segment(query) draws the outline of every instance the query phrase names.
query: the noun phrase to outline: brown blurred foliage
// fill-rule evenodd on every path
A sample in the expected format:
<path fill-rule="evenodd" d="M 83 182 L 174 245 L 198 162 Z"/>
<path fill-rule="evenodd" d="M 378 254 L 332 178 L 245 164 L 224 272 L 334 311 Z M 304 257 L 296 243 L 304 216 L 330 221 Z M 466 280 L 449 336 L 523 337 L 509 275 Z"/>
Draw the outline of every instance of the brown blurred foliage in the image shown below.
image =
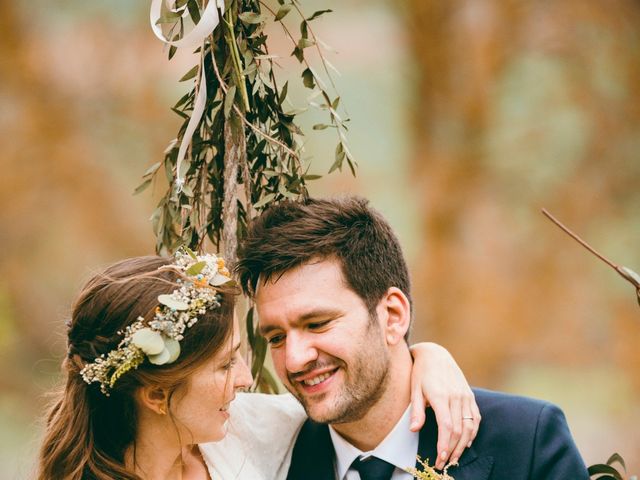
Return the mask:
<path fill-rule="evenodd" d="M 639 268 L 637 210 L 640 203 L 640 8 L 638 1 L 558 0 L 552 2 L 508 0 L 405 0 L 404 12 L 412 58 L 416 60 L 412 110 L 413 126 L 413 150 L 410 167 L 419 196 L 425 244 L 416 277 L 418 316 L 428 320 L 418 335 L 439 340 L 450 348 L 469 376 L 477 383 L 499 386 L 519 363 L 542 364 L 587 369 L 603 364 L 624 372 L 640 394 L 640 348 L 640 314 L 633 289 L 540 215 L 540 207 L 546 207 L 619 263 Z M 636 453 L 633 466 L 640 466 L 640 437 L 629 428 L 614 436 Z M 606 452 L 608 434 L 602 434 L 600 450 Z M 592 391 L 607 387 L 591 384 Z"/>
<path fill-rule="evenodd" d="M 0 244 L 3 248 L 0 263 L 0 296 L 4 299 L 0 333 L 0 355 L 15 362 L 18 368 L 3 368 L 0 389 L 35 392 L 31 377 L 21 372 L 44 354 L 56 357 L 64 346 L 61 321 L 65 313 L 58 310 L 62 299 L 70 299 L 82 278 L 88 275 L 87 268 L 124 256 L 152 252 L 152 235 L 145 221 L 149 211 L 149 199 L 134 198 L 131 194 L 137 179 L 128 172 L 142 171 L 149 158 L 118 158 L 119 137 L 111 139 L 114 150 L 112 159 L 96 148 L 100 135 L 110 134 L 102 109 L 106 103 L 132 122 L 152 125 L 160 111 L 166 111 L 166 106 L 152 103 L 142 87 L 129 84 L 126 90 L 120 90 L 122 83 L 134 81 L 136 72 L 131 70 L 129 78 L 118 76 L 104 77 L 118 52 L 97 57 L 95 51 L 107 51 L 114 33 L 98 22 L 63 31 L 56 38 L 26 17 L 26 12 L 14 2 L 1 0 L 0 28 L 4 35 L 0 47 L 0 97 L 3 103 L 0 124 L 2 151 L 0 159 Z M 152 131 L 146 132 L 159 151 L 167 139 L 154 136 Z M 143 49 L 142 42 L 134 38 L 131 47 Z"/>

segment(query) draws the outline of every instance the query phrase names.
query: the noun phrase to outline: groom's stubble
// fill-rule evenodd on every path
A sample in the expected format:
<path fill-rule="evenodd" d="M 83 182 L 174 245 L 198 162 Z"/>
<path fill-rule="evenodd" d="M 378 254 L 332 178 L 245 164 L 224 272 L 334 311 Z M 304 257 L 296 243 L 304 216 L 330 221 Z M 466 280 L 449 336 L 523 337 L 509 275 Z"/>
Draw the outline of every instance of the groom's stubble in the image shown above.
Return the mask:
<path fill-rule="evenodd" d="M 299 400 L 308 416 L 316 422 L 330 424 L 344 424 L 358 421 L 365 417 L 367 413 L 380 399 L 385 392 L 389 382 L 390 356 L 386 348 L 378 320 L 372 314 L 361 337 L 353 341 L 352 357 L 347 361 L 331 357 L 316 361 L 309 365 L 305 371 L 294 374 L 288 373 L 287 389 Z M 291 385 L 297 385 L 296 377 L 303 375 L 307 371 L 311 371 L 326 366 L 335 366 L 340 367 L 344 380 L 340 385 L 335 385 L 333 390 L 322 394 L 310 399 Z M 330 406 L 324 408 L 324 414 L 317 413 L 312 406 L 320 402 L 331 402 Z"/>

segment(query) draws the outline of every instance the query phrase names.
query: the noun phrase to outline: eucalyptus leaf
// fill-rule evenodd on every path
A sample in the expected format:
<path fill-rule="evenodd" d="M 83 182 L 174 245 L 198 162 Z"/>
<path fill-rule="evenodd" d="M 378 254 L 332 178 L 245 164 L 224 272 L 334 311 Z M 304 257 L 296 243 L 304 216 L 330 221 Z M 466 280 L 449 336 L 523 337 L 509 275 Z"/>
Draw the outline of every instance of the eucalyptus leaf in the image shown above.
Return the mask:
<path fill-rule="evenodd" d="M 134 191 L 134 195 L 136 195 L 142 192 L 147 189 L 150 185 L 152 181 L 152 178 L 148 178 L 138 186 L 136 187 Z"/>
<path fill-rule="evenodd" d="M 288 91 L 288 81 L 286 81 L 282 88 L 282 89 L 278 98 L 278 102 L 281 106 L 283 104 L 286 98 Z"/>
<path fill-rule="evenodd" d="M 199 6 L 197 0 L 188 0 L 187 3 L 187 8 L 189 12 L 189 14 L 194 24 L 197 24 L 200 20 L 201 14 L 200 16 L 200 11 Z"/>
<path fill-rule="evenodd" d="M 182 187 L 182 193 L 186 195 L 187 197 L 191 197 L 191 199 L 194 195 L 194 193 L 192 189 L 188 184 L 184 184 Z"/>
<path fill-rule="evenodd" d="M 179 116 L 186 120 L 190 119 L 190 116 L 187 114 L 181 111 L 176 108 L 171 108 L 171 110 Z"/>
<path fill-rule="evenodd" d="M 156 162 L 144 172 L 143 177 L 145 177 L 153 174 L 160 168 L 161 164 L 161 162 Z"/>
<path fill-rule="evenodd" d="M 166 24 L 170 23 L 174 23 L 181 18 L 181 13 L 175 13 L 170 11 L 166 11 L 166 12 L 162 14 L 158 20 L 156 21 L 156 25 Z"/>
<path fill-rule="evenodd" d="M 301 38 L 298 42 L 298 44 L 297 44 L 300 49 L 303 49 L 314 46 L 315 45 L 315 41 L 305 38 Z"/>
<path fill-rule="evenodd" d="M 303 82 L 304 86 L 310 89 L 316 88 L 315 87 L 315 85 L 313 73 L 311 72 L 310 68 L 306 68 L 303 72 L 302 74 Z"/>
<path fill-rule="evenodd" d="M 626 471 L 626 465 L 624 460 L 621 455 L 617 453 L 613 453 L 609 458 L 606 463 L 608 464 L 606 465 L 611 465 L 616 462 L 621 464 L 624 470 L 625 469 Z"/>
<path fill-rule="evenodd" d="M 254 308 L 253 306 L 248 309 L 246 316 L 246 328 L 248 339 L 248 343 L 253 350 L 253 346 L 255 342 L 255 337 L 254 314 Z"/>
<path fill-rule="evenodd" d="M 283 4 L 278 10 L 276 14 L 274 19 L 275 21 L 279 21 L 283 19 L 289 12 L 292 8 L 292 4 Z"/>
<path fill-rule="evenodd" d="M 279 389 L 278 382 L 268 368 L 263 365 L 263 366 L 260 372 L 261 377 L 263 378 L 272 393 L 277 394 L 279 393 Z"/>
<path fill-rule="evenodd" d="M 619 480 L 625 480 L 618 470 L 613 467 L 609 465 L 603 464 L 597 464 L 589 467 L 588 470 L 589 475 L 592 476 L 596 474 L 603 474 L 610 475 L 612 479 Z"/>
<path fill-rule="evenodd" d="M 176 299 L 170 294 L 163 294 L 158 296 L 158 301 L 162 304 L 172 309 L 181 311 L 188 310 L 189 305 L 181 301 Z"/>
<path fill-rule="evenodd" d="M 230 279 L 230 278 L 226 276 L 219 273 L 216 273 L 213 277 L 209 279 L 209 284 L 212 286 L 220 286 L 229 283 Z"/>
<path fill-rule="evenodd" d="M 136 331 L 131 337 L 131 343 L 141 349 L 145 354 L 150 355 L 160 354 L 165 347 L 164 342 L 160 333 L 147 327 Z"/>
<path fill-rule="evenodd" d="M 263 366 L 267 350 L 267 343 L 264 337 L 260 335 L 256 335 L 256 338 L 254 344 L 252 367 L 252 375 L 254 378 L 257 377 Z"/>
<path fill-rule="evenodd" d="M 164 338 L 165 348 L 170 354 L 169 358 L 166 363 L 173 363 L 179 357 L 181 349 L 180 350 L 180 345 L 178 341 L 172 338 Z"/>
<path fill-rule="evenodd" d="M 314 12 L 311 16 L 306 19 L 307 21 L 311 21 L 317 18 L 326 13 L 330 13 L 334 11 L 330 9 L 324 9 L 326 10 L 321 10 Z"/>
<path fill-rule="evenodd" d="M 297 58 L 300 63 L 302 63 L 304 60 L 304 56 L 303 49 L 296 45 L 291 55 Z"/>
<path fill-rule="evenodd" d="M 267 17 L 264 15 L 253 12 L 244 12 L 240 14 L 239 13 L 238 17 L 241 21 L 247 24 L 253 25 L 262 23 L 266 21 Z"/>
<path fill-rule="evenodd" d="M 266 194 L 263 198 L 252 206 L 256 209 L 260 209 L 261 208 L 272 201 L 275 197 L 275 193 Z"/>
<path fill-rule="evenodd" d="M 155 365 L 163 365 L 169 363 L 170 357 L 171 359 L 171 354 L 168 349 L 164 348 L 161 352 L 156 355 L 148 355 L 149 362 Z"/>
<path fill-rule="evenodd" d="M 206 266 L 206 262 L 204 261 L 200 261 L 190 266 L 184 273 L 190 276 L 195 276 L 201 273 L 202 271 Z"/>
<path fill-rule="evenodd" d="M 199 69 L 199 65 L 196 65 L 193 67 L 186 73 L 180 78 L 179 82 L 181 82 L 189 80 L 193 78 L 197 75 Z"/>

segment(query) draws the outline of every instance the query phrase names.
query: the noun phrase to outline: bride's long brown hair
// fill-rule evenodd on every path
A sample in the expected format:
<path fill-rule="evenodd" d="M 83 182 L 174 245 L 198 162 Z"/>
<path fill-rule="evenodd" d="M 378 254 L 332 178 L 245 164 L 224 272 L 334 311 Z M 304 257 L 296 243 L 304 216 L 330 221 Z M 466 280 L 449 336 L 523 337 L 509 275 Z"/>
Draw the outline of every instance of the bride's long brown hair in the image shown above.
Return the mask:
<path fill-rule="evenodd" d="M 45 435 L 39 457 L 37 479 L 42 480 L 140 480 L 140 477 L 125 468 L 125 452 L 134 445 L 137 422 L 137 413 L 133 395 L 140 386 L 157 385 L 173 391 L 184 383 L 191 373 L 219 351 L 232 334 L 235 291 L 228 289 L 221 292 L 221 307 L 207 310 L 186 333 L 181 343 L 181 354 L 175 362 L 169 365 L 155 366 L 146 361 L 136 369 L 128 372 L 118 380 L 107 397 L 101 392 L 98 384 L 86 385 L 79 372 L 84 366 L 117 347 L 122 338 L 119 332 L 142 316 L 149 319 L 158 303 L 158 295 L 175 291 L 178 275 L 174 270 L 158 268 L 171 263 L 171 259 L 153 256 L 128 259 L 117 263 L 91 279 L 82 290 L 73 308 L 68 331 L 68 356 L 63 362 L 63 369 L 66 376 L 63 388 L 55 394 L 47 419 Z"/>

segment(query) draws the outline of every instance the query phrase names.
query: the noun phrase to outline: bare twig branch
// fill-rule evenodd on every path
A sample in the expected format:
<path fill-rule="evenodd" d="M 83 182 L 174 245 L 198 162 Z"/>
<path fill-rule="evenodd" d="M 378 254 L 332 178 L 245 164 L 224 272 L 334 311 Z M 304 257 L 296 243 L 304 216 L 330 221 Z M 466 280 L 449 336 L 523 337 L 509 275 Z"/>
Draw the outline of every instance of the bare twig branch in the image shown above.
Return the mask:
<path fill-rule="evenodd" d="M 576 234 L 557 219 L 553 215 L 543 208 L 542 213 L 566 233 L 597 257 L 607 264 L 613 268 L 617 270 L 618 266 L 598 252 L 579 236 Z"/>
<path fill-rule="evenodd" d="M 589 251 L 612 268 L 621 276 L 635 287 L 639 302 L 640 304 L 640 275 L 628 267 L 616 265 L 615 263 L 608 259 L 598 252 L 585 241 L 552 215 L 547 210 L 543 208 L 542 213 L 566 233 L 578 242 Z"/>

